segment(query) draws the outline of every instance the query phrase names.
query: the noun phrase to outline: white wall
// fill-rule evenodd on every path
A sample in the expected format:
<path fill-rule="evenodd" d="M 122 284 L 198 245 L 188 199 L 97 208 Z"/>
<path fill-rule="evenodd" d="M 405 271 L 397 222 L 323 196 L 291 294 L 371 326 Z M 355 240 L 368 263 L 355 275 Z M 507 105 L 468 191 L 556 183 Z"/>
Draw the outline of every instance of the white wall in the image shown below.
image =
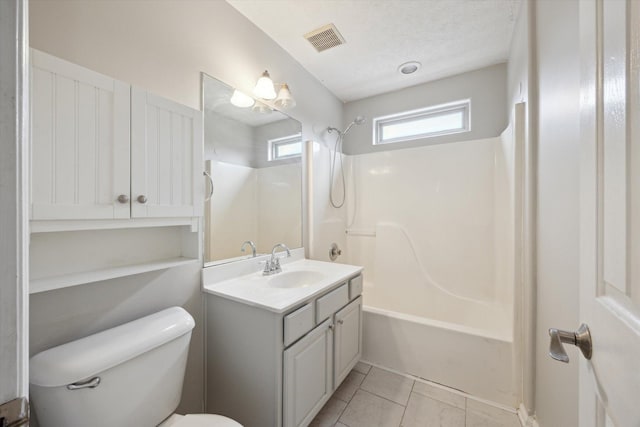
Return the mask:
<path fill-rule="evenodd" d="M 275 80 L 288 82 L 298 106 L 288 112 L 302 122 L 304 139 L 323 140 L 323 129 L 340 123 L 342 119 L 342 103 L 329 92 L 282 49 L 224 1 L 169 0 L 160 2 L 139 0 L 121 1 L 95 0 L 90 1 L 34 0 L 30 2 L 30 46 L 119 79 L 138 85 L 154 93 L 200 109 L 200 72 L 205 72 L 249 93 L 263 69 L 268 69 Z M 32 344 L 32 352 L 118 324 L 171 305 L 182 305 L 195 317 L 197 325 L 193 335 L 182 402 L 179 411 L 198 412 L 203 410 L 203 314 L 200 290 L 200 266 L 194 265 L 39 294 L 31 297 Z"/>
<path fill-rule="evenodd" d="M 549 343 L 548 329 L 552 327 L 573 330 L 578 327 L 579 259 L 579 124 L 580 80 L 578 6 L 578 0 L 564 0 L 552 2 L 536 2 L 536 26 L 538 94 L 538 166 L 537 301 L 536 388 L 536 413 L 541 426 L 578 426 L 578 374 L 577 353 L 573 353 L 571 363 L 565 364 L 552 360 L 547 354 Z"/>

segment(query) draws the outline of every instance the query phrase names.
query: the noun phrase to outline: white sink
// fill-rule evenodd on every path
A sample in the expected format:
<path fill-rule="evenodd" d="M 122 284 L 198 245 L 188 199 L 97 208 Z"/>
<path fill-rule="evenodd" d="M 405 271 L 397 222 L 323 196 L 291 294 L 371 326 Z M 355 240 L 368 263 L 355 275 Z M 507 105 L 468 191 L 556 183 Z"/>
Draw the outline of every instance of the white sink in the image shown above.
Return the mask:
<path fill-rule="evenodd" d="M 267 281 L 268 286 L 279 288 L 301 288 L 311 286 L 321 281 L 327 277 L 320 272 L 308 270 L 298 270 L 296 271 L 282 272 L 275 275 Z"/>

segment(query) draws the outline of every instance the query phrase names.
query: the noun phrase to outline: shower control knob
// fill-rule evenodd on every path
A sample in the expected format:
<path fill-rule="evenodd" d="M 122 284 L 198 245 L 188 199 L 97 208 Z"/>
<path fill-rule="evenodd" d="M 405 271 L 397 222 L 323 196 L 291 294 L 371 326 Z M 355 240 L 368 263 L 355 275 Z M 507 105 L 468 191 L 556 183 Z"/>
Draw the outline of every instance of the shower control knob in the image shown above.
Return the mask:
<path fill-rule="evenodd" d="M 129 202 L 129 198 L 127 195 L 123 194 L 122 194 L 118 196 L 117 201 L 122 204 L 125 204 Z"/>
<path fill-rule="evenodd" d="M 332 243 L 329 250 L 329 257 L 331 261 L 335 261 L 342 253 L 341 249 L 340 249 L 336 243 Z"/>
<path fill-rule="evenodd" d="M 138 203 L 143 204 L 145 204 L 148 200 L 146 196 L 142 195 L 141 195 L 137 197 L 137 199 Z"/>

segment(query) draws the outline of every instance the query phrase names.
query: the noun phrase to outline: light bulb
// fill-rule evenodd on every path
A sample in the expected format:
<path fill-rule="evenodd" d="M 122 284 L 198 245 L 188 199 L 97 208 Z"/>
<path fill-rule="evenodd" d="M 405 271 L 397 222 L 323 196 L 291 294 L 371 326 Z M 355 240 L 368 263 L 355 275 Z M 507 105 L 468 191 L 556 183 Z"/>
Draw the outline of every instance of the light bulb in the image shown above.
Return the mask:
<path fill-rule="evenodd" d="M 296 104 L 295 100 L 292 96 L 289 88 L 286 83 L 281 86 L 276 99 L 274 103 L 276 106 L 282 109 L 293 108 Z"/>
<path fill-rule="evenodd" d="M 257 97 L 268 100 L 272 100 L 276 98 L 276 94 L 273 82 L 270 77 L 268 71 L 265 70 L 264 72 L 258 80 L 254 89 L 254 93 Z"/>
<path fill-rule="evenodd" d="M 237 107 L 242 108 L 247 108 L 253 106 L 255 102 L 253 98 L 240 91 L 236 89 L 233 93 L 232 97 L 230 99 L 231 104 Z"/>

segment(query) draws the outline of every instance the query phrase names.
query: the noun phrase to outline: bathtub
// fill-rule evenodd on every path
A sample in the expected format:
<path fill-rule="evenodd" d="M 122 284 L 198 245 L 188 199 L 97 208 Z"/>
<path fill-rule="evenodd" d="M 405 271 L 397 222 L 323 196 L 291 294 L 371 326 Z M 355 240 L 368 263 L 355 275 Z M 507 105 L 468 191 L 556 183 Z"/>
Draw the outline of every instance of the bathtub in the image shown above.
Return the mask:
<path fill-rule="evenodd" d="M 447 386 L 488 401 L 514 408 L 519 404 L 516 368 L 513 341 L 508 334 L 508 330 L 493 329 L 446 322 L 393 311 L 368 305 L 365 292 L 365 303 L 363 317 L 363 360 Z M 479 320 L 485 319 L 483 327 L 501 325 L 502 310 L 495 307 L 486 306 L 486 316 L 475 318 Z"/>

